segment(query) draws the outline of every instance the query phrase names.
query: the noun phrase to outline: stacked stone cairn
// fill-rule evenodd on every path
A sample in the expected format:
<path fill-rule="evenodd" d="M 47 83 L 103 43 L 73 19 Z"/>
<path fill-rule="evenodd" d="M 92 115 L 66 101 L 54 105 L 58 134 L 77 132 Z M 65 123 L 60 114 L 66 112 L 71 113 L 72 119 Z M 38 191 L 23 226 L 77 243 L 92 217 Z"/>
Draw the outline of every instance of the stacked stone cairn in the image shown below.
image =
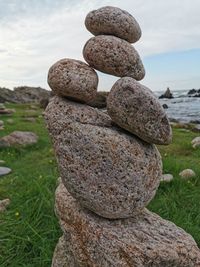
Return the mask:
<path fill-rule="evenodd" d="M 48 129 L 53 141 L 61 178 L 60 183 L 56 191 L 55 208 L 63 233 L 55 249 L 52 267 L 119 267 L 166 266 L 195 267 L 200 266 L 200 252 L 193 238 L 183 230 L 172 223 L 161 218 L 145 208 L 154 196 L 158 187 L 162 171 L 162 161 L 155 144 L 167 145 L 171 142 L 172 134 L 168 119 L 161 105 L 151 91 L 137 81 L 142 79 L 146 73 L 139 55 L 131 43 L 138 41 L 141 35 L 141 30 L 136 20 L 127 12 L 115 7 L 103 7 L 88 14 L 85 21 L 86 28 L 94 35 L 84 46 L 83 55 L 88 65 L 81 61 L 67 58 L 59 61 L 50 68 L 48 76 L 48 82 L 55 95 L 50 102 L 45 112 L 45 117 Z M 107 98 L 107 113 L 92 107 L 88 103 L 95 99 L 97 93 L 98 77 L 95 69 L 121 78 L 113 86 Z"/>

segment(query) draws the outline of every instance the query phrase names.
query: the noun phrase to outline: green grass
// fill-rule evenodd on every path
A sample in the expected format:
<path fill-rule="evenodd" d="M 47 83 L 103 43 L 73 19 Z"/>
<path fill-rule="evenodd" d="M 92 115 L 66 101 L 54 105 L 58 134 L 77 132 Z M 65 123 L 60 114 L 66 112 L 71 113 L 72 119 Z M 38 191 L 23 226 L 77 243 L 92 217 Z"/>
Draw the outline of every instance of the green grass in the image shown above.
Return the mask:
<path fill-rule="evenodd" d="M 49 267 L 51 264 L 51 260 L 54 248 L 61 233 L 57 219 L 54 214 L 54 193 L 56 186 L 58 175 L 57 166 L 47 131 L 39 107 L 35 112 L 29 111 L 27 114 L 26 110 L 31 110 L 30 105 L 6 105 L 17 110 L 12 116 L 1 116 L 5 123 L 5 130 L 0 132 L 0 136 L 6 135 L 15 130 L 32 131 L 39 135 L 39 142 L 35 145 L 24 147 L 0 149 L 0 159 L 5 160 L 7 165 L 14 171 L 10 174 L 0 178 L 0 199 L 11 198 L 11 203 L 6 212 L 0 214 L 0 267 Z M 162 183 L 154 199 L 149 205 L 149 209 L 159 214 L 164 218 L 172 221 L 189 232 L 200 246 L 200 153 L 200 149 L 194 150 L 191 145 L 191 141 L 197 134 L 190 132 L 186 132 L 179 129 L 174 129 L 174 138 L 173 143 L 169 146 L 158 147 L 163 157 L 164 168 L 164 172 L 173 174 L 175 178 L 171 183 Z M 185 168 L 191 168 L 197 173 L 197 177 L 185 182 L 179 178 L 178 173 Z M 33 115 L 36 119 L 35 123 L 23 121 L 24 116 Z M 15 124 L 9 124 L 5 121 L 9 118 L 13 118 Z"/>

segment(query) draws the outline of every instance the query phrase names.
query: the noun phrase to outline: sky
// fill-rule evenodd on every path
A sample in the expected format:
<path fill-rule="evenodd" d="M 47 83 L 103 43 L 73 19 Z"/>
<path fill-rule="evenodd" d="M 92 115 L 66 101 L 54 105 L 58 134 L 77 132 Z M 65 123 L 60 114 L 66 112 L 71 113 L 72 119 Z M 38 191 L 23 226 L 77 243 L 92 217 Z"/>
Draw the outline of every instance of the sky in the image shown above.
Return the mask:
<path fill-rule="evenodd" d="M 12 89 L 17 86 L 25 85 L 32 86 L 40 86 L 44 88 L 49 89 L 47 82 L 47 75 L 49 67 L 57 61 L 63 58 L 70 58 L 83 60 L 82 51 L 84 45 L 88 39 L 92 37 L 91 33 L 87 31 L 84 25 L 84 21 L 87 13 L 94 9 L 107 5 L 119 7 L 126 10 L 134 16 L 140 25 L 142 30 L 142 36 L 140 40 L 133 45 L 139 53 L 142 59 L 146 72 L 146 77 L 140 82 L 154 91 L 161 91 L 169 87 L 173 90 L 200 88 L 200 18 L 199 14 L 200 6 L 200 0 L 111 0 L 39 0 L 0 0 L 0 87 L 6 87 Z M 102 90 L 109 91 L 114 83 L 119 78 L 98 72 L 99 78 L 99 82 L 98 91 Z"/>

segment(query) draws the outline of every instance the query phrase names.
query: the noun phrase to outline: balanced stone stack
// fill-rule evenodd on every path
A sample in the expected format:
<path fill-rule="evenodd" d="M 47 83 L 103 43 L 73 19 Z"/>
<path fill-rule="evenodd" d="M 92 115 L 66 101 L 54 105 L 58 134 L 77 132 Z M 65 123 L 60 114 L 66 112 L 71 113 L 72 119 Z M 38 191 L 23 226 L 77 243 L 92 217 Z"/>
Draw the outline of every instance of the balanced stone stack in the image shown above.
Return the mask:
<path fill-rule="evenodd" d="M 145 208 L 154 196 L 158 187 L 162 171 L 162 161 L 155 144 L 169 144 L 172 138 L 172 134 L 168 119 L 162 107 L 151 91 L 137 81 L 143 79 L 145 72 L 141 59 L 131 43 L 138 41 L 141 35 L 141 30 L 136 20 L 127 12 L 115 7 L 104 7 L 88 13 L 85 23 L 88 30 L 95 35 L 86 44 L 83 50 L 83 55 L 87 63 L 72 59 L 63 59 L 54 64 L 49 70 L 48 83 L 56 95 L 51 100 L 45 112 L 45 116 L 49 132 L 52 138 L 60 172 L 61 180 L 56 192 L 55 208 L 63 233 L 55 249 L 52 267 L 119 267 L 166 266 L 195 267 L 200 266 L 200 252 L 195 242 L 191 236 L 170 222 L 149 211 Z M 113 86 L 107 98 L 107 113 L 90 106 L 90 102 L 95 99 L 97 93 L 98 77 L 94 69 L 120 78 Z"/>

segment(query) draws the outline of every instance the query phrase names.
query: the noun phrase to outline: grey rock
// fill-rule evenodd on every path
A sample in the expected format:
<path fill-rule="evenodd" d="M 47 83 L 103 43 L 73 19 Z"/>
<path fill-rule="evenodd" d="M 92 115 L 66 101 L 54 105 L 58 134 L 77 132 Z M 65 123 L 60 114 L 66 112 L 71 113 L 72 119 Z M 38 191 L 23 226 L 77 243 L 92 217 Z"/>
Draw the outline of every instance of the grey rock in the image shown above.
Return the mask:
<path fill-rule="evenodd" d="M 12 170 L 10 168 L 4 167 L 0 167 L 0 176 L 3 176 L 9 174 Z"/>
<path fill-rule="evenodd" d="M 0 127 L 3 127 L 4 125 L 4 121 L 0 120 Z"/>
<path fill-rule="evenodd" d="M 185 169 L 179 173 L 179 176 L 183 179 L 188 179 L 196 176 L 196 173 L 191 169 Z"/>
<path fill-rule="evenodd" d="M 195 148 L 200 147 L 200 135 L 199 137 L 195 137 L 192 141 L 191 143 L 193 148 Z"/>
<path fill-rule="evenodd" d="M 173 175 L 171 174 L 163 174 L 161 177 L 161 182 L 169 182 L 173 180 Z"/>
<path fill-rule="evenodd" d="M 7 147 L 19 145 L 28 145 L 37 143 L 38 139 L 38 137 L 35 133 L 31 132 L 21 131 L 15 131 L 10 134 L 1 138 L 0 139 L 0 147 Z"/>
<path fill-rule="evenodd" d="M 138 53 L 132 45 L 126 41 L 121 39 L 117 37 L 105 35 L 99 35 L 88 40 L 83 49 L 83 54 L 84 58 L 89 65 L 94 68 L 102 72 L 120 77 L 124 77 L 126 76 L 134 78 L 137 80 L 143 79 L 145 75 L 145 71 L 142 62 Z"/>
<path fill-rule="evenodd" d="M 11 119 L 7 119 L 6 122 L 11 125 L 14 123 L 14 120 L 10 118 Z"/>
<path fill-rule="evenodd" d="M 139 40 L 141 36 L 141 31 L 140 27 L 138 23 L 133 16 L 126 11 L 116 7 L 108 6 L 106 6 L 92 11 L 86 16 L 85 23 L 86 28 L 93 34 L 96 35 L 113 35 L 120 38 L 125 40 L 131 43 L 133 43 Z"/>
<path fill-rule="evenodd" d="M 170 124 L 166 114 L 164 110 L 158 100 L 150 90 L 132 78 L 128 77 L 125 77 L 118 80 L 113 86 L 108 96 L 107 101 L 107 107 L 108 113 L 112 119 L 116 124 L 139 137 L 143 140 L 150 143 L 159 144 L 169 144 L 172 139 L 172 132 Z"/>
<path fill-rule="evenodd" d="M 5 164 L 5 161 L 4 160 L 0 160 L 0 164 Z"/>
<path fill-rule="evenodd" d="M 60 240 L 57 250 L 54 255 L 54 261 L 51 267 L 58 267 L 57 262 L 62 263 L 60 266 L 65 267 L 92 267 L 96 266 L 101 267 L 154 267 L 196 267 L 200 266 L 200 251 L 193 238 L 182 229 L 178 227 L 174 224 L 145 209 L 137 216 L 131 218 L 115 220 L 111 220 L 105 219 L 81 208 L 77 201 L 76 202 L 68 192 L 62 183 L 57 189 L 56 194 L 56 199 L 55 203 L 56 213 L 59 219 L 64 235 Z M 62 250 L 67 249 L 68 255 Z M 66 264 L 63 263 L 66 258 Z"/>
<path fill-rule="evenodd" d="M 49 69 L 48 78 L 48 83 L 54 93 L 63 96 L 83 102 L 87 102 L 93 100 L 96 96 L 97 89 L 98 83 L 98 77 L 95 71 L 85 63 L 81 61 L 72 59 L 62 59 L 57 62 Z"/>
<path fill-rule="evenodd" d="M 168 87 L 165 92 L 165 93 L 160 96 L 159 99 L 161 99 L 165 98 L 169 99 L 173 98 L 173 95 L 170 90 L 169 87 Z"/>
<path fill-rule="evenodd" d="M 127 133 L 117 127 L 113 127 L 109 116 L 102 112 L 89 106 L 72 102 L 62 98 L 56 97 L 52 99 L 47 108 L 45 114 L 48 129 L 53 140 L 56 155 L 62 180 L 69 191 L 74 197 L 80 201 L 81 205 L 93 211 L 101 216 L 109 218 L 123 218 L 131 216 L 142 209 L 148 204 L 153 197 L 159 184 L 159 180 L 162 173 L 162 165 L 160 155 L 155 146 L 142 141 L 138 138 Z"/>

